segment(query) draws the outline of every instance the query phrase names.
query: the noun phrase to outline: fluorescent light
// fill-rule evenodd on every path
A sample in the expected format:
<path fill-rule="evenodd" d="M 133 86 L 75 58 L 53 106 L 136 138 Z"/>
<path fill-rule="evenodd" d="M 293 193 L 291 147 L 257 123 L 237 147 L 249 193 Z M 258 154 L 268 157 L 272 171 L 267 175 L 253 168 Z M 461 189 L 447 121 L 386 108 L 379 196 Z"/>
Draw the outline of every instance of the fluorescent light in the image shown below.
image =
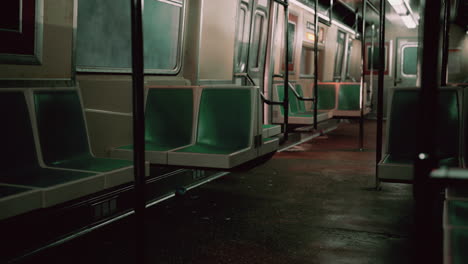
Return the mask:
<path fill-rule="evenodd" d="M 397 14 L 401 15 L 405 15 L 408 13 L 408 9 L 405 3 L 407 1 L 401 0 L 388 0 L 388 1 L 393 8 Z"/>
<path fill-rule="evenodd" d="M 407 28 L 412 29 L 412 28 L 416 28 L 417 26 L 417 24 L 415 20 L 412 15 L 406 15 L 404 16 L 400 16 Z"/>

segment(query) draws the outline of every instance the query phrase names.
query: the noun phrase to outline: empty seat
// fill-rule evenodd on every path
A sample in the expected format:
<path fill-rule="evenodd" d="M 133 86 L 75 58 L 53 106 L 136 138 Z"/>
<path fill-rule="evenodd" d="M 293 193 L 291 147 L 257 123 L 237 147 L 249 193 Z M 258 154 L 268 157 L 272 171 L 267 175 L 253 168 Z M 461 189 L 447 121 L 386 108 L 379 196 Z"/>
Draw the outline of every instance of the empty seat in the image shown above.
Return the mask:
<path fill-rule="evenodd" d="M 468 262 L 468 256 L 466 253 L 466 246 L 468 243 L 468 228 L 464 227 L 444 227 L 444 263 L 449 264 L 462 264 Z"/>
<path fill-rule="evenodd" d="M 58 168 L 64 168 L 82 171 L 97 172 L 106 175 L 105 187 L 108 188 L 132 181 L 133 179 L 133 162 L 126 160 L 104 158 L 96 158 L 91 153 L 83 111 L 80 99 L 76 89 L 51 90 L 44 90 L 40 89 L 33 92 L 34 105 L 42 157 L 44 163 L 48 166 Z M 116 133 L 113 131 L 102 131 L 102 133 Z"/>
<path fill-rule="evenodd" d="M 9 210 L 1 215 L 6 216 L 11 216 L 41 207 L 46 207 L 102 190 L 105 182 L 104 177 L 93 173 L 43 168 L 38 161 L 31 123 L 24 94 L 20 91 L 5 92 L 3 90 L 0 94 L 0 111 L 2 127 L 0 131 L 0 136 L 3 140 L 3 150 L 9 155 L 4 155 L 0 161 L 0 183 L 14 185 L 19 188 L 15 189 L 4 186 L 0 200 L 0 206 Z"/>
<path fill-rule="evenodd" d="M 194 108 L 194 88 L 150 88 L 147 95 L 145 111 L 145 157 L 148 162 L 155 164 L 167 164 L 167 151 L 189 145 L 192 141 Z M 133 145 L 128 145 L 112 150 L 111 155 L 116 158 L 133 159 Z"/>
<path fill-rule="evenodd" d="M 255 113 L 256 91 L 253 87 L 247 88 L 239 87 L 237 88 L 204 88 L 201 95 L 200 102 L 196 136 L 194 144 L 168 153 L 168 164 L 173 165 L 202 167 L 223 168 L 231 168 L 252 159 L 256 157 L 257 153 L 253 146 L 253 130 Z"/>
<path fill-rule="evenodd" d="M 42 195 L 41 190 L 36 188 L 30 187 L 11 186 L 5 185 L 0 185 L 0 220 L 34 210 L 42 207 Z"/>
<path fill-rule="evenodd" d="M 314 123 L 314 112 L 311 110 L 306 111 L 304 101 L 298 99 L 293 93 L 291 88 L 289 88 L 289 124 L 297 124 L 310 125 Z M 319 111 L 317 116 L 318 122 L 320 122 L 331 118 L 333 113 L 330 111 Z M 274 122 L 279 123 L 283 123 L 284 111 L 283 107 L 278 106 L 281 117 L 276 109 L 276 115 L 274 112 Z M 277 97 L 279 101 L 284 101 L 284 90 L 283 85 L 276 85 Z M 300 85 L 296 85 L 296 90 L 300 96 L 303 93 Z"/>
<path fill-rule="evenodd" d="M 336 84 L 325 84 L 319 83 L 318 86 L 318 102 L 317 100 L 318 106 L 316 107 L 320 110 L 335 110 L 336 106 Z"/>
<path fill-rule="evenodd" d="M 413 179 L 413 161 L 416 156 L 416 140 L 417 134 L 419 90 L 410 88 L 397 88 L 393 90 L 390 114 L 388 123 L 387 144 L 387 152 L 378 166 L 379 178 L 384 179 L 410 181 Z M 445 89 L 440 91 L 438 110 L 435 118 L 437 126 L 433 126 L 436 131 L 436 142 L 437 148 L 436 153 L 441 166 L 457 167 L 460 163 L 459 146 L 459 131 L 460 127 L 459 108 L 459 95 L 457 89 Z"/>
<path fill-rule="evenodd" d="M 367 100 L 366 97 L 367 93 L 364 93 L 364 98 L 362 98 L 361 85 L 360 83 L 340 82 L 336 83 L 333 82 L 329 83 L 321 83 L 322 86 L 327 85 L 335 85 L 336 89 L 335 95 L 337 93 L 336 106 L 334 111 L 334 115 L 340 117 L 359 117 L 361 114 L 361 99 L 365 101 Z M 370 108 L 365 107 L 364 111 L 364 115 L 370 113 Z"/>

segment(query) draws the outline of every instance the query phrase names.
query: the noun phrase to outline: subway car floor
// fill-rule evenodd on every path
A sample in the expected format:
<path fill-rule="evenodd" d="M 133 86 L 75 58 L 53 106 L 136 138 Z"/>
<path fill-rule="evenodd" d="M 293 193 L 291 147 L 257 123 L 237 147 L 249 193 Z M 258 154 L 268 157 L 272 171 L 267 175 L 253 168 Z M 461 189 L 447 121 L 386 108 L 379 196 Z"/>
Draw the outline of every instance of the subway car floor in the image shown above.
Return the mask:
<path fill-rule="evenodd" d="M 343 123 L 335 130 L 326 135 L 277 154 L 270 160 L 259 166 L 244 172 L 235 172 L 148 209 L 146 216 L 146 253 L 147 263 L 343 263 L 409 263 L 411 248 L 412 200 L 411 185 L 383 183 L 380 191 L 374 190 L 375 142 L 375 121 L 367 121 L 365 148 L 362 152 L 357 150 L 358 122 Z M 59 246 L 41 253 L 21 263 L 135 263 L 134 233 L 133 218 L 129 217 Z"/>

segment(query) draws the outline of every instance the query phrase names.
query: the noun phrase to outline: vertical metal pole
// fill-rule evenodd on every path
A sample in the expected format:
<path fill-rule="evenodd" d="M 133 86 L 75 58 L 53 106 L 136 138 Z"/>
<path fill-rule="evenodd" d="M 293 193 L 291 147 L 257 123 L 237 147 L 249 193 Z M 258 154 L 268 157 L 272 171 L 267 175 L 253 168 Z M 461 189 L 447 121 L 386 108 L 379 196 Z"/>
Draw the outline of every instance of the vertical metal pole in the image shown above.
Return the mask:
<path fill-rule="evenodd" d="M 362 38 L 361 49 L 361 77 L 360 84 L 361 88 L 360 109 L 359 132 L 359 149 L 362 151 L 364 147 L 364 111 L 365 103 L 364 96 L 366 91 L 364 86 L 365 82 L 365 70 L 364 72 L 365 66 L 364 58 L 365 54 L 365 45 L 366 27 L 365 22 L 366 24 L 366 8 L 367 0 L 363 0 L 362 3 L 362 35 L 361 40 Z"/>
<path fill-rule="evenodd" d="M 375 26 L 373 23 L 371 26 L 371 56 L 369 56 L 371 59 L 370 63 L 371 63 L 370 67 L 369 86 L 369 90 L 372 91 L 373 91 L 373 86 L 374 68 L 374 57 L 375 55 L 374 50 L 375 40 L 374 42 L 375 32 Z M 371 99 L 370 97 L 369 100 Z"/>
<path fill-rule="evenodd" d="M 439 218 L 441 213 L 436 217 L 433 213 L 434 206 L 437 200 L 437 196 L 434 192 L 433 188 L 429 182 L 429 175 L 431 170 L 437 166 L 436 147 L 436 131 L 434 128 L 438 126 L 437 121 L 438 102 L 440 79 L 440 62 L 439 58 L 441 31 L 441 0 L 425 0 L 421 9 L 423 26 L 422 31 L 422 41 L 418 44 L 422 47 L 421 66 L 421 83 L 419 103 L 419 116 L 416 143 L 417 157 L 415 157 L 415 165 L 413 187 L 414 193 L 416 241 L 415 259 L 419 263 L 442 263 L 442 256 L 441 252 L 442 244 L 442 222 Z"/>
<path fill-rule="evenodd" d="M 385 60 L 381 58 L 385 58 L 385 18 L 386 4 L 386 0 L 380 0 L 379 21 L 379 59 L 378 81 L 377 102 L 377 122 L 376 157 L 376 190 L 380 187 L 379 175 L 378 174 L 377 165 L 380 161 L 382 157 L 383 133 L 383 104 L 384 100 L 383 96 L 384 86 L 384 82 Z"/>
<path fill-rule="evenodd" d="M 131 32 L 132 40 L 132 72 L 133 94 L 133 132 L 134 154 L 134 176 L 135 198 L 134 205 L 135 215 L 136 241 L 135 245 L 136 263 L 144 263 L 145 259 L 145 207 L 146 203 L 145 196 L 145 159 L 144 132 L 145 128 L 144 119 L 144 69 L 143 46 L 142 11 L 142 0 L 130 0 L 131 6 L 131 22 L 132 28 Z"/>
<path fill-rule="evenodd" d="M 450 14 L 451 4 L 450 0 L 445 0 L 444 3 L 444 15 L 443 22 L 444 32 L 443 39 L 442 58 L 441 79 L 441 86 L 446 86 L 447 84 L 447 71 L 448 57 L 449 47 L 450 25 Z"/>
<path fill-rule="evenodd" d="M 284 141 L 288 140 L 288 128 L 289 106 L 289 66 L 289 51 L 288 53 L 289 45 L 289 8 L 288 0 L 285 0 L 284 3 L 285 22 L 284 39 L 285 51 L 284 58 L 285 69 L 284 76 L 284 99 L 283 103 L 284 113 Z"/>
<path fill-rule="evenodd" d="M 315 11 L 314 18 L 314 36 L 315 34 L 314 43 L 314 129 L 317 129 L 318 125 L 318 72 L 318 34 L 319 30 L 318 19 L 318 0 L 315 0 L 314 13 Z"/>

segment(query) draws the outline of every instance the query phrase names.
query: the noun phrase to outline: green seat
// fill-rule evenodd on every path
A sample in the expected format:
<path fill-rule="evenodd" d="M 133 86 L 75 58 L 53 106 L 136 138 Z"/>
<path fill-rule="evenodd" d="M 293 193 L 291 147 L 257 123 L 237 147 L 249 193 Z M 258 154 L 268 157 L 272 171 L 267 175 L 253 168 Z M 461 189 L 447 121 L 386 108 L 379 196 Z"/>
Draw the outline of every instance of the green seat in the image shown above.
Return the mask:
<path fill-rule="evenodd" d="M 265 129 L 278 127 L 278 125 L 267 124 L 263 124 L 262 127 Z"/>
<path fill-rule="evenodd" d="M 23 185 L 35 187 L 48 187 L 66 181 L 79 179 L 93 175 L 93 173 L 69 172 L 65 172 L 61 170 L 48 169 L 40 167 L 37 157 L 30 119 L 24 96 L 22 92 L 2 92 L 0 95 L 0 111 L 2 118 L 2 128 L 0 131 L 0 136 L 4 141 L 3 148 L 6 154 L 1 160 L 0 167 L 2 171 L 0 178 L 0 182 L 11 184 Z M 62 177 L 57 178 L 58 174 Z"/>
<path fill-rule="evenodd" d="M 468 227 L 468 203 L 467 201 L 455 200 L 447 200 L 447 208 L 448 222 L 447 224 L 451 226 L 461 226 Z"/>
<path fill-rule="evenodd" d="M 99 172 L 106 172 L 134 165 L 131 161 L 102 158 L 96 158 L 91 154 L 80 100 L 76 90 L 70 90 L 62 91 L 35 91 L 34 96 L 35 110 L 43 159 L 47 166 Z"/>
<path fill-rule="evenodd" d="M 252 98 L 250 89 L 230 88 L 224 88 L 220 89 L 212 88 L 205 88 L 202 93 L 198 121 L 196 140 L 194 145 L 175 151 L 178 152 L 200 153 L 211 154 L 227 154 L 236 152 L 243 149 L 249 148 L 252 137 L 251 131 L 252 125 Z"/>
<path fill-rule="evenodd" d="M 305 106 L 304 101 L 298 99 L 294 94 L 291 88 L 289 88 L 289 116 L 294 117 L 312 117 L 313 115 L 313 111 L 306 111 L 306 107 Z M 277 85 L 277 89 L 278 95 L 279 100 L 282 101 L 284 100 L 284 90 L 283 85 Z M 301 85 L 296 84 L 295 87 L 296 90 L 300 96 L 303 96 L 303 92 L 301 86 Z M 284 110 L 281 106 L 281 112 L 284 116 Z"/>
<path fill-rule="evenodd" d="M 191 144 L 192 135 L 193 113 L 193 90 L 185 88 L 163 88 L 159 89 L 149 89 L 146 102 L 145 119 L 145 151 L 166 151 Z M 134 145 L 120 147 L 119 149 L 123 149 L 132 150 Z"/>
<path fill-rule="evenodd" d="M 452 264 L 463 264 L 468 263 L 468 256 L 466 253 L 466 246 L 468 243 L 468 229 L 462 228 L 453 228 L 446 231 L 450 232 L 449 237 L 450 249 L 448 250 L 449 258 Z"/>
<path fill-rule="evenodd" d="M 26 192 L 31 190 L 31 188 L 23 187 L 12 186 L 8 186 L 0 185 L 0 200 L 3 198 L 8 197 L 12 195 L 16 195 L 21 193 Z"/>
<path fill-rule="evenodd" d="M 318 87 L 318 102 L 317 100 L 318 106 L 316 107 L 320 110 L 331 110 L 335 108 L 336 106 L 336 101 L 335 103 L 336 95 L 335 84 L 319 84 Z"/>
<path fill-rule="evenodd" d="M 416 154 L 416 148 L 418 113 L 419 90 L 405 90 L 395 90 L 391 106 L 388 141 L 388 156 L 385 163 L 402 163 L 411 164 Z M 439 98 L 440 102 L 436 118 L 437 126 L 435 126 L 437 138 L 436 144 L 437 148 L 436 152 L 438 157 L 442 164 L 449 166 L 458 166 L 458 162 L 459 152 L 458 148 L 459 144 L 459 116 L 458 95 L 456 90 L 441 90 Z"/>
<path fill-rule="evenodd" d="M 360 84 L 340 84 L 340 87 L 338 93 L 338 110 L 342 110 L 346 111 L 351 110 L 360 110 L 360 92 L 361 94 L 360 88 Z"/>
<path fill-rule="evenodd" d="M 19 191 L 24 192 L 26 196 L 22 199 L 13 200 L 14 204 L 1 205 L 16 211 L 14 213 L 22 213 L 18 208 L 38 209 L 33 206 L 46 207 L 68 200 L 76 198 L 81 195 L 86 195 L 93 191 L 97 191 L 102 189 L 103 185 L 95 185 L 99 181 L 104 182 L 103 179 L 96 178 L 95 174 L 82 172 L 42 168 L 38 161 L 29 113 L 23 93 L 19 92 L 0 92 L 0 112 L 2 127 L 0 131 L 0 136 L 3 140 L 2 149 L 9 155 L 4 155 L 0 161 L 0 183 L 2 183 L 25 186 L 25 188 L 11 189 L 13 188 L 2 187 L 1 196 L 12 195 Z M 32 189 L 39 188 L 40 192 L 30 193 L 26 187 Z M 77 182 L 82 189 L 76 189 L 70 193 Z M 88 183 L 94 185 L 93 189 L 85 189 Z M 38 200 L 34 200 L 37 195 Z"/>

